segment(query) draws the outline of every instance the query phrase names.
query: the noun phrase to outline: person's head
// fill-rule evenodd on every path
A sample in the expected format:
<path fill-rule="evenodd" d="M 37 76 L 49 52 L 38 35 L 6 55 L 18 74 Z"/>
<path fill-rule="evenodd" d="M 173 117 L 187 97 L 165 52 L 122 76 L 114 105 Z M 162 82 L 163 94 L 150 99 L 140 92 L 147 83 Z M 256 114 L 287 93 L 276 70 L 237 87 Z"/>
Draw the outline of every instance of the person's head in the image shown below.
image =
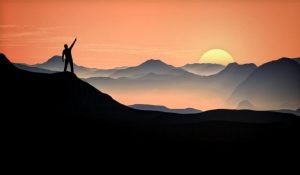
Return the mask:
<path fill-rule="evenodd" d="M 68 49 L 68 45 L 66 44 L 64 45 L 65 49 Z"/>

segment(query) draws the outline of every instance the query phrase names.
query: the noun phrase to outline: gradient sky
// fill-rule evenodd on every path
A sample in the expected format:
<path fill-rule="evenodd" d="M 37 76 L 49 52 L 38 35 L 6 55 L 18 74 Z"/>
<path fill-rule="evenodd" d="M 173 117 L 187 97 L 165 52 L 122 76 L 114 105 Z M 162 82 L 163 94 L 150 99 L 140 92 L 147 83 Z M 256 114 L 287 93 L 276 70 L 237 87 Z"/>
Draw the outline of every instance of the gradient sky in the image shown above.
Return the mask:
<path fill-rule="evenodd" d="M 198 0 L 109 0 L 105 1 L 93 0 L 0 0 L 0 51 L 6 54 L 12 61 L 32 64 L 42 62 L 54 55 L 61 54 L 64 43 L 71 43 L 77 35 L 78 41 L 73 51 L 74 61 L 78 64 L 90 67 L 106 68 L 136 65 L 150 58 L 158 58 L 170 64 L 177 66 L 197 62 L 203 53 L 208 49 L 219 48 L 228 51 L 238 63 L 245 63 L 252 62 L 259 64 L 284 56 L 295 57 L 300 57 L 300 0 L 226 0 Z"/>

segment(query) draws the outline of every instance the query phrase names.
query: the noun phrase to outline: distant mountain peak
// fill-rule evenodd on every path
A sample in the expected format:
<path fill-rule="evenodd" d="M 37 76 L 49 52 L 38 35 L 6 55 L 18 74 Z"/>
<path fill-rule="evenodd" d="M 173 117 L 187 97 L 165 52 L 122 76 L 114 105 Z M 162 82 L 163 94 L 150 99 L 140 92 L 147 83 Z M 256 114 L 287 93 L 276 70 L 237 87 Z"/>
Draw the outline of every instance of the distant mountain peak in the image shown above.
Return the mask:
<path fill-rule="evenodd" d="M 287 59 L 290 60 L 295 59 L 299 59 L 300 57 L 293 57 L 295 58 L 287 57 L 282 57 L 277 60 L 283 60 Z"/>
<path fill-rule="evenodd" d="M 57 61 L 62 62 L 62 57 L 58 55 L 55 55 L 53 56 L 44 63 L 50 64 L 48 63 L 52 64 L 50 63 L 55 63 L 59 62 Z"/>
<path fill-rule="evenodd" d="M 171 66 L 162 61 L 158 59 L 150 59 L 146 61 L 139 66 L 156 66 L 158 65 Z"/>
<path fill-rule="evenodd" d="M 226 66 L 229 67 L 234 67 L 239 66 L 239 64 L 235 62 L 231 63 L 230 63 Z"/>
<path fill-rule="evenodd" d="M 247 67 L 252 68 L 256 68 L 257 66 L 256 65 L 252 63 L 246 64 L 239 64 L 235 62 L 233 63 L 231 63 L 227 65 L 223 71 L 226 71 L 235 69 L 244 67 L 244 68 L 246 67 L 249 68 Z"/>
<path fill-rule="evenodd" d="M 247 100 L 244 100 L 242 101 L 238 104 L 237 109 L 252 109 L 252 110 L 256 108 L 252 105 L 252 103 Z"/>
<path fill-rule="evenodd" d="M 263 67 L 269 67 L 278 66 L 280 67 L 285 65 L 286 66 L 291 66 L 289 65 L 297 66 L 298 64 L 297 60 L 292 58 L 284 57 L 281 58 L 273 61 L 271 61 L 266 63 L 260 66 Z"/>

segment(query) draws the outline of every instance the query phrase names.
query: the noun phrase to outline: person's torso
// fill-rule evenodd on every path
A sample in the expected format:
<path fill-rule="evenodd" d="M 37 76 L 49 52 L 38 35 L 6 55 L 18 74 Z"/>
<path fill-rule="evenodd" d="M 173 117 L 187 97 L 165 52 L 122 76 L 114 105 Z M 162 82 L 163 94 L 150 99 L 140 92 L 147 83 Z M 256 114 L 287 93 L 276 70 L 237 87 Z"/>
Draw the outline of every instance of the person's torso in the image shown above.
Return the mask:
<path fill-rule="evenodd" d="M 72 59 L 71 49 L 64 49 L 64 52 L 66 59 Z"/>

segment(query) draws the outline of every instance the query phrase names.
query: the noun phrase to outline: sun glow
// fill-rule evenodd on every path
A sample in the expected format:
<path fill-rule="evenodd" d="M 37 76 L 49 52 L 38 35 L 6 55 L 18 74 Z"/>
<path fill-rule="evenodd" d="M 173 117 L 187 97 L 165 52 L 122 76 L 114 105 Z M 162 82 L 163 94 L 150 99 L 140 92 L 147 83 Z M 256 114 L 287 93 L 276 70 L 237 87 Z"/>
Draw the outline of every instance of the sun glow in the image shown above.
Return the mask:
<path fill-rule="evenodd" d="M 200 57 L 199 63 L 208 63 L 217 64 L 228 65 L 230 63 L 234 62 L 234 60 L 232 56 L 226 51 L 221 49 L 211 49 L 207 51 Z"/>

